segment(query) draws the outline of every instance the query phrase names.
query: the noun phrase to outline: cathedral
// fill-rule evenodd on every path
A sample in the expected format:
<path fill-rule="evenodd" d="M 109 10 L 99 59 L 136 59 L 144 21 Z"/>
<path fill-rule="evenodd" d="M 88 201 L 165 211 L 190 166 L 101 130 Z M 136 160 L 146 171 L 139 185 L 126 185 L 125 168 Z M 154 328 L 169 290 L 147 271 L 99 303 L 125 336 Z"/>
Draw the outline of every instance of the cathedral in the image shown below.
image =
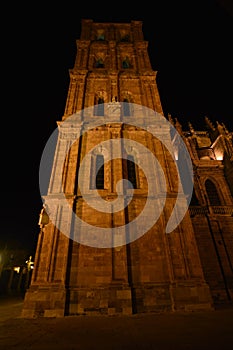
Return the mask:
<path fill-rule="evenodd" d="M 211 310 L 232 305 L 233 293 L 233 135 L 222 122 L 213 123 L 206 117 L 203 121 L 203 130 L 196 130 L 190 122 L 185 130 L 177 118 L 164 114 L 156 81 L 156 72 L 152 69 L 148 51 L 148 42 L 144 40 L 141 20 L 127 23 L 96 23 L 90 19 L 83 19 L 80 37 L 77 41 L 77 53 L 73 68 L 69 71 L 70 81 L 64 113 L 57 123 L 57 139 L 47 193 L 42 196 L 44 205 L 39 216 L 39 232 L 33 272 L 30 285 L 25 294 L 22 317 L 57 317 L 100 314 L 113 315 L 127 315 L 139 313 Z"/>

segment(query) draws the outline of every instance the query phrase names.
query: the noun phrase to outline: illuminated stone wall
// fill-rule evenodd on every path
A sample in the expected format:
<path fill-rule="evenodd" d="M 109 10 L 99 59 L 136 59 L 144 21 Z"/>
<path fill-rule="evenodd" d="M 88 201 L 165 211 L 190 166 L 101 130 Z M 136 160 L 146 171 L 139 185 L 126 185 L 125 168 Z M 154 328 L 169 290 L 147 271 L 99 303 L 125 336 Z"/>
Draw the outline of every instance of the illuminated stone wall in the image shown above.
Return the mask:
<path fill-rule="evenodd" d="M 181 223 L 169 234 L 165 233 L 166 224 L 175 205 L 178 188 L 178 179 L 175 164 L 162 142 L 154 137 L 150 132 L 122 122 L 120 118 L 118 123 L 105 123 L 100 126 L 88 129 L 88 124 L 96 115 L 96 106 L 100 101 L 109 107 L 106 113 L 117 113 L 120 101 L 144 106 L 163 115 L 162 107 L 156 82 L 156 72 L 152 70 L 147 50 L 148 43 L 144 40 L 141 21 L 134 21 L 127 23 L 95 23 L 91 20 L 83 20 L 80 38 L 77 42 L 77 54 L 73 69 L 70 70 L 70 82 L 64 114 L 58 124 L 59 133 L 48 193 L 45 198 L 55 213 L 53 220 L 46 213 L 46 207 L 41 213 L 39 234 L 33 274 L 30 287 L 26 293 L 22 315 L 26 317 L 44 316 L 48 317 L 81 314 L 126 314 L 163 311 L 211 309 L 217 301 L 228 302 L 232 296 L 233 223 L 232 210 L 232 194 L 227 183 L 232 183 L 232 134 L 219 126 L 210 138 L 210 133 L 194 131 L 191 125 L 189 131 L 184 131 L 178 121 L 168 117 L 186 143 L 194 168 L 194 187 L 197 198 L 195 205 L 191 204 Z M 98 248 L 79 243 L 70 211 L 66 209 L 61 193 L 65 194 L 66 199 L 76 215 L 93 226 L 107 228 L 116 228 L 129 223 L 141 213 L 145 204 L 147 193 L 147 183 L 142 170 L 138 169 L 137 180 L 140 185 L 135 191 L 132 201 L 128 207 L 115 213 L 102 213 L 86 204 L 78 185 L 77 176 L 82 161 L 91 149 L 106 140 L 115 140 L 125 138 L 137 141 L 149 149 L 160 162 L 167 186 L 166 205 L 155 225 L 141 237 L 125 245 L 117 247 Z M 125 177 L 126 170 L 124 161 L 120 158 L 105 163 L 104 188 L 98 191 L 103 199 L 109 202 L 117 198 L 116 183 Z M 215 183 L 221 199 L 221 205 L 215 206 L 208 204 L 208 195 L 204 186 L 207 178 Z M 180 150 L 169 130 L 164 127 L 161 131 L 169 144 L 174 144 L 179 163 Z M 63 234 L 56 226 L 56 222 L 70 232 L 70 238 Z M 152 172 L 155 188 L 159 194 L 160 186 L 156 174 Z M 74 114 L 78 114 L 84 109 L 85 113 L 74 121 L 69 121 L 69 117 Z M 84 185 L 91 191 L 91 181 L 88 176 L 84 181 Z M 186 205 L 186 196 L 184 188 L 180 205 Z M 130 150 L 123 148 L 118 150 L 120 156 Z M 91 156 L 85 165 L 91 169 Z M 81 129 L 87 127 L 86 132 L 80 137 Z M 96 154 L 104 154 L 105 150 L 101 148 Z M 64 120 L 68 122 L 64 128 Z"/>

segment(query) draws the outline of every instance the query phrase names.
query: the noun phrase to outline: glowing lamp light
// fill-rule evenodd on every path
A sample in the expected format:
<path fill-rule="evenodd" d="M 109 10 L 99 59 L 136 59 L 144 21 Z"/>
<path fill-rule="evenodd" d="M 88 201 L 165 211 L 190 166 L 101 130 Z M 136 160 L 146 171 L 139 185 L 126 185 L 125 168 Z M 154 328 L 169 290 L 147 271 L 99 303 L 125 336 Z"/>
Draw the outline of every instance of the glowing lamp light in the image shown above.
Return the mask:
<path fill-rule="evenodd" d="M 18 274 L 20 271 L 20 267 L 14 267 L 14 272 L 15 270 Z"/>
<path fill-rule="evenodd" d="M 34 267 L 34 262 L 32 260 L 32 256 L 30 256 L 28 261 L 27 259 L 26 262 L 28 270 L 35 268 Z"/>
<path fill-rule="evenodd" d="M 223 153 L 221 152 L 215 152 L 216 159 L 222 161 L 223 159 Z"/>

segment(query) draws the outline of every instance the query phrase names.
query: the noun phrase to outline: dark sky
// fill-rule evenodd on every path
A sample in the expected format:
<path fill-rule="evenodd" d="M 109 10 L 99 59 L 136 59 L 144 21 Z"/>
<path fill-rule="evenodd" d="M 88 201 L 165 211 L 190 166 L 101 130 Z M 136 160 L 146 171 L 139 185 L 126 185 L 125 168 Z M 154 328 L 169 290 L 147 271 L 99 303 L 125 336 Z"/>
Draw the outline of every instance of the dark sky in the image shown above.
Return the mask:
<path fill-rule="evenodd" d="M 169 113 L 180 120 L 186 129 L 189 120 L 198 128 L 202 128 L 203 119 L 206 115 L 213 121 L 223 121 L 229 129 L 233 130 L 232 86 L 233 76 L 233 55 L 232 51 L 233 33 L 233 20 L 232 1 L 164 1 L 143 2 L 143 6 L 134 2 L 108 2 L 84 3 L 69 1 L 57 2 L 53 5 L 34 2 L 27 4 L 20 2 L 15 5 L 7 5 L 1 14 L 5 24 L 2 28 L 2 86 L 4 90 L 2 97 L 2 164 L 1 169 L 2 185 L 0 249 L 7 240 L 9 246 L 14 238 L 22 246 L 34 249 L 39 230 L 38 219 L 42 204 L 39 189 L 39 169 L 41 156 L 47 141 L 63 114 L 69 83 L 69 69 L 73 68 L 76 51 L 76 39 L 79 39 L 82 18 L 92 19 L 96 22 L 129 22 L 133 20 L 142 20 L 144 36 L 148 42 L 152 68 L 157 71 L 157 82 L 165 115 Z"/>

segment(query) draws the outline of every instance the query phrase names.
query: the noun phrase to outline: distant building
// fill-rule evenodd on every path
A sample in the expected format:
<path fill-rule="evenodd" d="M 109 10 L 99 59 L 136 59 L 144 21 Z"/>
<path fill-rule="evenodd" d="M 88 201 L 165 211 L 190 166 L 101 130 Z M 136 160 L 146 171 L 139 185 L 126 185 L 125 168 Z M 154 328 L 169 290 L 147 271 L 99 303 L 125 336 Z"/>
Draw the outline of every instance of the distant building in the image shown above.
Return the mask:
<path fill-rule="evenodd" d="M 141 20 L 128 23 L 95 23 L 91 20 L 83 20 L 81 35 L 77 43 L 77 54 L 73 68 L 70 72 L 70 84 L 64 114 L 58 124 L 59 132 L 49 187 L 40 217 L 40 229 L 32 279 L 24 301 L 22 317 L 43 316 L 47 317 L 83 314 L 125 314 L 184 310 L 211 309 L 223 304 L 232 304 L 233 292 L 233 153 L 232 133 L 220 122 L 215 125 L 207 118 L 203 122 L 203 130 L 197 130 L 190 124 L 188 130 L 184 130 L 178 120 L 169 115 L 164 116 L 156 80 L 156 72 L 152 70 L 147 48 L 148 43 L 144 40 Z M 146 164 L 154 184 L 150 197 L 152 207 L 162 208 L 163 193 L 161 179 L 155 170 L 156 166 L 144 152 L 138 152 L 133 141 L 150 150 L 161 166 L 166 185 L 166 200 L 163 210 L 154 225 L 147 232 L 136 239 L 128 240 L 127 244 L 99 247 L 82 243 L 79 238 L 88 235 L 81 225 L 78 231 L 67 207 L 67 203 L 81 220 L 96 228 L 96 241 L 100 238 L 97 228 L 122 229 L 142 214 L 148 197 L 148 182 L 139 164 Z M 95 203 L 94 191 L 98 190 L 104 201 L 109 204 L 121 196 L 121 190 L 117 193 L 116 184 L 123 178 L 130 180 L 134 188 L 132 201 L 125 207 L 117 211 L 104 212 L 87 204 L 87 199 Z M 190 189 L 187 183 L 186 161 L 184 157 L 184 144 L 188 151 L 193 167 L 194 189 L 190 205 L 182 219 L 171 233 L 166 234 L 166 226 L 175 206 L 178 195 L 181 211 L 187 203 Z M 151 110 L 170 122 L 161 125 L 159 117 L 144 129 L 140 123 L 150 117 Z M 143 224 L 135 224 L 134 229 L 140 233 L 154 214 L 151 208 L 151 215 L 143 217 Z M 86 161 L 83 173 L 84 193 L 80 190 L 79 173 L 86 154 Z M 163 142 L 172 146 L 176 161 L 171 157 Z M 131 144 L 125 141 L 115 150 L 115 141 L 120 139 L 130 140 Z M 125 227 L 125 237 L 131 237 L 135 232 Z M 160 128 L 158 140 L 153 132 L 155 128 Z M 178 165 L 182 185 L 179 189 Z M 109 161 L 115 151 L 118 156 Z M 126 198 L 133 190 L 126 190 Z M 53 219 L 48 213 L 53 209 Z M 141 113 L 137 106 L 142 106 Z"/>

